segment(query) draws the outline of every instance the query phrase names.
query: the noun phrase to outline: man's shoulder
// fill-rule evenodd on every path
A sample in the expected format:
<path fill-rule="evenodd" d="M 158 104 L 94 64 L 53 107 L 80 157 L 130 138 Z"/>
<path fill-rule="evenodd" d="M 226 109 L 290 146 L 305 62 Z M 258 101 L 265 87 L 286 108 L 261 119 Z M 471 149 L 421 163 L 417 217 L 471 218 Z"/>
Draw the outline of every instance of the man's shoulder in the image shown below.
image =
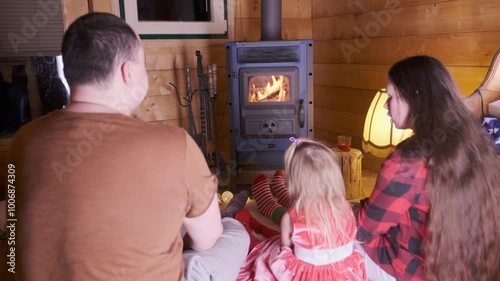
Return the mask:
<path fill-rule="evenodd" d="M 118 114 L 96 114 L 65 112 L 62 110 L 57 110 L 40 117 L 26 124 L 20 128 L 13 139 L 21 139 L 24 137 L 32 138 L 38 135 L 52 135 L 48 132 L 56 133 L 54 131 L 68 130 L 76 128 L 83 128 L 94 127 L 101 130 L 106 133 L 110 133 L 115 132 L 121 135 L 128 134 L 131 138 L 133 135 L 140 137 L 147 137 L 154 140 L 155 137 L 181 140 L 185 140 L 187 133 L 184 128 L 163 124 L 144 121 L 140 119 Z M 134 134 L 129 133 L 134 131 Z"/>
<path fill-rule="evenodd" d="M 145 132 L 148 131 L 148 133 L 165 135 L 171 138 L 174 137 L 184 137 L 187 133 L 185 129 L 181 127 L 178 127 L 166 124 L 147 122 L 137 119 L 135 119 L 139 128 Z"/>
<path fill-rule="evenodd" d="M 46 125 L 50 124 L 52 123 L 54 119 L 61 118 L 60 115 L 60 111 L 54 111 L 44 115 L 43 115 L 25 124 L 20 128 L 19 129 L 13 137 L 14 139 L 19 138 L 24 135 L 30 134 L 33 132 L 39 131 L 44 129 Z"/>

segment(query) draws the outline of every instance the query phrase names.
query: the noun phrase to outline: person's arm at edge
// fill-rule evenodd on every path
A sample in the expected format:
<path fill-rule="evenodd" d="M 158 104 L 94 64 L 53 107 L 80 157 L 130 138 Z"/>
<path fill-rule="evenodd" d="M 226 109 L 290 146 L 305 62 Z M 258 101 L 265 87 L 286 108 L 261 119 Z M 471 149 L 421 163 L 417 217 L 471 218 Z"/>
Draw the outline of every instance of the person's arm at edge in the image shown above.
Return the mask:
<path fill-rule="evenodd" d="M 217 195 L 216 193 L 208 208 L 204 213 L 197 217 L 189 218 L 185 217 L 183 221 L 183 225 L 189 238 L 185 243 L 189 243 L 188 247 L 192 248 L 193 250 L 202 251 L 210 249 L 216 242 L 223 232 L 223 227 L 221 222 L 221 218 Z"/>
<path fill-rule="evenodd" d="M 282 247 L 283 246 L 291 247 L 292 243 L 291 238 L 293 231 L 293 225 L 288 212 L 285 212 L 282 217 L 280 222 Z"/>

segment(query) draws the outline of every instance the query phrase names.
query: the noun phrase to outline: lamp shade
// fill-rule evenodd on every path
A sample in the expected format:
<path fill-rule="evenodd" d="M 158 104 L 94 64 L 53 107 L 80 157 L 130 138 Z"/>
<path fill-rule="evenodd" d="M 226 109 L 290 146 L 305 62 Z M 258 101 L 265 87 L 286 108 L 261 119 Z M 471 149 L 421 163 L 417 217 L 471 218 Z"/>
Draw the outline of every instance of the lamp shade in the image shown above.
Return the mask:
<path fill-rule="evenodd" d="M 370 153 L 378 157 L 383 158 L 387 157 L 394 149 L 396 145 L 413 134 L 413 131 L 409 129 L 403 130 L 397 129 L 391 121 L 391 119 L 388 115 L 388 110 L 383 107 L 389 97 L 384 88 L 383 89 L 378 91 L 371 103 L 365 120 L 364 127 L 362 147 L 365 152 Z"/>

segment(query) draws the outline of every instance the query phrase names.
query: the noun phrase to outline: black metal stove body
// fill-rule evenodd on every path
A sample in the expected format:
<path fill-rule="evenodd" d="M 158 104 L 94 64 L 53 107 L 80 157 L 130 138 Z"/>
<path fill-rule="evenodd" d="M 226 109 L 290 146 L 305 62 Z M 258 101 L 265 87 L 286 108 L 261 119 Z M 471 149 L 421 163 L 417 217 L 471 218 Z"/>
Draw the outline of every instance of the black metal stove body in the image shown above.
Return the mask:
<path fill-rule="evenodd" d="M 231 168 L 233 177 L 244 170 L 270 170 L 283 167 L 283 154 L 290 144 L 290 137 L 313 137 L 313 40 L 305 40 L 283 41 L 232 42 L 226 43 L 226 50 L 228 86 L 228 108 L 230 127 Z"/>

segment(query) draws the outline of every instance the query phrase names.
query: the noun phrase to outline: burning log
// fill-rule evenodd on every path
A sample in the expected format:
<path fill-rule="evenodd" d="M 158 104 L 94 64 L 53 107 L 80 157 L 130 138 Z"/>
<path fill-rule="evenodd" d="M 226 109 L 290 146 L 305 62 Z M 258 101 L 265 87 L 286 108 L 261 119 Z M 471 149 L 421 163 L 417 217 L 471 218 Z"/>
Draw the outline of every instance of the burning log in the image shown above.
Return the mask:
<path fill-rule="evenodd" d="M 289 77 L 280 75 L 281 76 L 259 76 L 251 78 L 249 84 L 248 98 L 250 102 L 284 102 L 290 100 L 289 89 Z"/>

